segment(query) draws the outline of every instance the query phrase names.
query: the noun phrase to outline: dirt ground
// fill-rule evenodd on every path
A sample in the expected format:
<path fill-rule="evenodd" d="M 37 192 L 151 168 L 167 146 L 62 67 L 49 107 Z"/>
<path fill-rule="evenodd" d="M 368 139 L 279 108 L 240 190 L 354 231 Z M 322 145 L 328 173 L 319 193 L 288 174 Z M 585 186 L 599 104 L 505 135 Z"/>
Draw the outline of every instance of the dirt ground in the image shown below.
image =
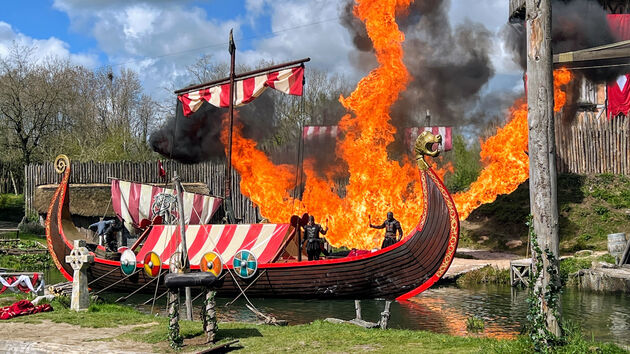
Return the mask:
<path fill-rule="evenodd" d="M 114 338 L 134 328 L 154 326 L 158 323 L 152 323 L 117 327 L 113 328 L 88 328 L 62 323 L 55 323 L 45 320 L 40 323 L 26 323 L 7 321 L 0 322 L 0 353 L 131 353 L 147 353 L 154 352 L 151 344 L 128 341 L 121 341 Z"/>

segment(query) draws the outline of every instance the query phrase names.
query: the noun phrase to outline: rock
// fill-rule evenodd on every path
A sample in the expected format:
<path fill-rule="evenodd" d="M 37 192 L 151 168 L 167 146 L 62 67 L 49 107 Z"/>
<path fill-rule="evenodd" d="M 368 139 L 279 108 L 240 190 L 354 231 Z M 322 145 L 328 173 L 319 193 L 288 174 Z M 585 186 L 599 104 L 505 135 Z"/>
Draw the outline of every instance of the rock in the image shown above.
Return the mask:
<path fill-rule="evenodd" d="M 581 250 L 574 253 L 575 257 L 586 257 L 594 255 L 592 250 Z"/>
<path fill-rule="evenodd" d="M 480 236 L 478 241 L 476 242 L 480 244 L 481 244 L 490 239 L 489 238 L 488 236 Z"/>
<path fill-rule="evenodd" d="M 593 261 L 592 264 L 592 268 L 597 268 L 614 269 L 619 268 L 617 265 L 609 263 L 602 261 Z"/>
<path fill-rule="evenodd" d="M 511 240 L 505 243 L 506 246 L 511 249 L 519 247 L 523 245 L 523 242 L 520 240 Z"/>

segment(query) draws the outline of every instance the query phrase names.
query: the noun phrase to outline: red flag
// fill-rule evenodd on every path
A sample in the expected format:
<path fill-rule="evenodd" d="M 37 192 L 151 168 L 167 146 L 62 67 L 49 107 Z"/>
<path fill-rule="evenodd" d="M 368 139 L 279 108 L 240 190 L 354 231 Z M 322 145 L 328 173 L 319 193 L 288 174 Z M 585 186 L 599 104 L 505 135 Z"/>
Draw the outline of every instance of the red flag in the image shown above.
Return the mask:
<path fill-rule="evenodd" d="M 158 160 L 158 169 L 159 175 L 161 178 L 165 178 L 166 176 L 166 172 L 160 160 Z"/>

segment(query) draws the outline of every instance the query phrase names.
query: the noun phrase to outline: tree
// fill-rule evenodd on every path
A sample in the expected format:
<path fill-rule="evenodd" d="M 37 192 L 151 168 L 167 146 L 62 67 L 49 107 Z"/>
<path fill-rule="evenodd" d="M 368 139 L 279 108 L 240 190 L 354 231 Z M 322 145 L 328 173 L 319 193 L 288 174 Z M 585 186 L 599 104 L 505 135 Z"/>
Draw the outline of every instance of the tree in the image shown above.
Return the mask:
<path fill-rule="evenodd" d="M 36 47 L 26 47 L 14 44 L 6 58 L 0 58 L 0 123 L 6 128 L 7 138 L 4 142 L 9 149 L 19 149 L 23 163 L 28 164 L 32 162 L 41 148 L 42 142 L 53 133 L 60 116 L 62 106 L 67 99 L 71 83 L 68 73 L 70 69 L 68 62 L 52 59 L 36 61 L 31 57 Z"/>

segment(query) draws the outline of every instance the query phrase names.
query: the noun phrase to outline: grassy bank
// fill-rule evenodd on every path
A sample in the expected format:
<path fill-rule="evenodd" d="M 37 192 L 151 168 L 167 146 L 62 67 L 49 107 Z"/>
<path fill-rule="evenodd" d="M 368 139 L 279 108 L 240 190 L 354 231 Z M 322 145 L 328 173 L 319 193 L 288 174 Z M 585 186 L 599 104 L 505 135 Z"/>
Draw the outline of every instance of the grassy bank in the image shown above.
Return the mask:
<path fill-rule="evenodd" d="M 585 176 L 566 174 L 558 176 L 558 191 L 560 246 L 561 252 L 565 254 L 584 249 L 599 250 L 606 250 L 608 233 L 630 232 L 630 178 L 622 175 L 605 174 L 593 176 Z M 462 225 L 460 245 L 468 247 L 480 247 L 501 250 L 506 250 L 525 255 L 525 248 L 527 244 L 527 227 L 525 223 L 530 212 L 528 182 L 524 182 L 514 193 L 499 196 L 494 203 L 483 205 L 474 211 Z M 509 249 L 505 243 L 510 240 L 522 240 L 521 247 Z"/>
<path fill-rule="evenodd" d="M 456 280 L 456 284 L 461 287 L 473 287 L 479 284 L 509 284 L 510 280 L 509 269 L 501 269 L 489 265 L 484 267 L 467 273 L 463 275 Z M 560 260 L 560 276 L 563 283 L 566 284 L 569 275 L 583 269 L 590 269 L 593 262 L 606 262 L 614 264 L 615 260 L 609 253 L 599 256 L 571 257 L 567 257 Z"/>
<path fill-rule="evenodd" d="M 531 345 L 527 337 L 520 337 L 513 340 L 500 340 L 485 338 L 479 336 L 459 337 L 422 331 L 400 330 L 369 330 L 350 325 L 337 325 L 315 320 L 312 324 L 282 327 L 277 327 L 244 323 L 220 323 L 217 338 L 220 343 L 238 338 L 244 347 L 240 352 L 272 353 L 281 352 L 342 352 L 375 351 L 381 353 L 415 352 L 432 353 L 467 353 L 490 352 L 515 353 L 532 352 Z M 36 323 L 48 320 L 57 323 L 67 323 L 84 327 L 111 328 L 126 325 L 145 324 L 145 326 L 133 328 L 112 340 L 130 340 L 152 344 L 155 351 L 168 352 L 172 351 L 167 344 L 167 319 L 143 314 L 128 306 L 109 304 L 95 304 L 85 313 L 76 313 L 64 308 L 57 300 L 52 302 L 55 311 L 16 318 L 9 321 L 17 321 L 25 323 Z M 572 353 L 589 351 L 593 348 L 599 348 L 598 352 L 611 353 L 622 353 L 621 349 L 614 345 L 597 343 L 586 340 L 579 336 L 574 336 L 568 344 L 560 349 L 558 353 Z M 209 346 L 200 344 L 203 334 L 200 322 L 180 321 L 182 335 L 186 338 L 184 351 L 197 350 Z"/>

